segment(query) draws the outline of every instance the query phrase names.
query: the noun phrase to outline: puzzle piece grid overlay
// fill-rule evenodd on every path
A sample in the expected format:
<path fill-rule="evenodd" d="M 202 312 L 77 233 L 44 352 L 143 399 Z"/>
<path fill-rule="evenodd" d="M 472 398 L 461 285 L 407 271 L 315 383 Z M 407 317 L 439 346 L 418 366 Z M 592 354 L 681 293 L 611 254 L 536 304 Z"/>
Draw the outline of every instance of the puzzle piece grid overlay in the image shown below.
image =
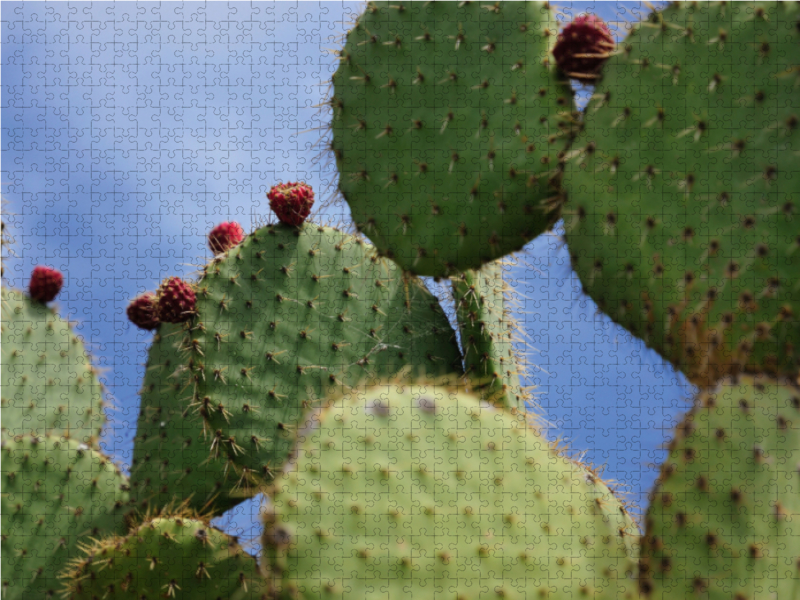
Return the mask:
<path fill-rule="evenodd" d="M 57 303 L 61 314 L 76 322 L 113 402 L 101 445 L 124 469 L 129 467 L 138 406 L 138 392 L 152 335 L 132 328 L 123 313 L 129 299 L 170 275 L 187 276 L 210 258 L 204 235 L 218 222 L 238 219 L 248 231 L 271 217 L 265 192 L 278 181 L 303 180 L 311 184 L 321 198 L 334 196 L 337 171 L 323 148 L 328 114 L 315 107 L 325 98 L 342 36 L 361 9 L 360 3 L 2 3 L 2 193 L 7 202 L 3 208 L 14 242 L 5 277 L 10 286 L 23 289 L 34 264 L 49 264 L 65 272 L 66 283 Z M 641 506 L 665 453 L 659 448 L 686 407 L 692 389 L 653 353 L 598 313 L 570 271 L 568 254 L 556 236 L 546 236 L 528 245 L 523 253 L 526 264 L 508 272 L 509 284 L 524 298 L 518 320 L 527 337 L 525 351 L 535 368 L 527 383 L 538 386 L 537 402 L 554 427 L 594 464 L 608 463 L 607 477 L 630 484 Z M 638 3 L 563 3 L 566 14 L 592 11 L 609 20 L 639 20 L 647 10 Z M 247 538 L 257 535 L 256 500 L 218 520 L 223 529 Z M 348 223 L 347 205 L 333 202 L 312 212 L 312 220 Z"/>

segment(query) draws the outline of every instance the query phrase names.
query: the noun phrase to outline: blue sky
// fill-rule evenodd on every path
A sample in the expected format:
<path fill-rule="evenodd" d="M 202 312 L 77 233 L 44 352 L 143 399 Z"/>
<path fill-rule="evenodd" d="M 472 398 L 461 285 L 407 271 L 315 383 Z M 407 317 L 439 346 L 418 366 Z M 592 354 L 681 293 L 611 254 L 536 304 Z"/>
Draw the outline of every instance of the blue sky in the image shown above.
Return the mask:
<path fill-rule="evenodd" d="M 187 276 L 210 258 L 205 236 L 220 221 L 236 219 L 248 230 L 270 213 L 265 192 L 278 181 L 303 180 L 314 186 L 319 200 L 330 198 L 337 182 L 335 168 L 319 155 L 328 115 L 314 106 L 324 99 L 344 32 L 361 10 L 361 3 L 341 2 L 262 3 L 2 2 L 2 110 L 0 186 L 17 256 L 7 262 L 6 280 L 14 287 L 25 287 L 35 264 L 46 264 L 65 272 L 66 284 L 57 302 L 61 314 L 77 321 L 115 405 L 101 443 L 122 466 L 130 460 L 138 407 L 138 392 L 151 335 L 131 326 L 124 315 L 128 300 L 170 275 Z M 562 435 L 577 454 L 598 466 L 606 464 L 605 477 L 622 482 L 643 509 L 675 421 L 690 405 L 691 387 L 653 352 L 611 323 L 581 291 L 558 230 L 529 244 L 517 258 L 526 264 L 510 271 L 510 283 L 520 297 L 519 322 L 527 342 L 522 348 L 533 366 L 527 383 L 535 385 L 540 412 L 552 424 L 551 437 Z M 557 3 L 567 17 L 588 11 L 619 24 L 618 37 L 624 37 L 624 22 L 640 20 L 648 11 L 639 2 L 577 3 Z M 258 533 L 253 501 L 219 520 L 221 527 L 249 538 Z M 349 224 L 347 205 L 330 203 L 313 214 L 314 219 Z"/>

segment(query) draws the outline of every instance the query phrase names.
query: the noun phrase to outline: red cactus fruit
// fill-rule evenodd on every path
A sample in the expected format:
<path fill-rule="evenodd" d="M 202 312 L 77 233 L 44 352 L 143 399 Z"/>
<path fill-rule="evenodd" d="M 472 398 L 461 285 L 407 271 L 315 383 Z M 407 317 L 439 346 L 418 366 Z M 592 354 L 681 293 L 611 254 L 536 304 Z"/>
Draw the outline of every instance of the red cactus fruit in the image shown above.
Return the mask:
<path fill-rule="evenodd" d="M 157 315 L 157 299 L 155 294 L 151 292 L 146 292 L 133 299 L 127 308 L 127 316 L 132 323 L 141 329 L 150 330 L 157 328 L 160 322 Z"/>
<path fill-rule="evenodd" d="M 35 267 L 32 273 L 29 286 L 29 292 L 31 298 L 42 303 L 46 303 L 53 300 L 61 290 L 63 283 L 63 276 L 60 271 L 39 265 Z"/>
<path fill-rule="evenodd" d="M 616 46 L 614 38 L 605 22 L 595 15 L 585 14 L 578 16 L 562 30 L 557 39 L 553 52 L 558 68 L 570 77 L 585 83 L 591 83 L 597 79 L 602 66 Z"/>
<path fill-rule="evenodd" d="M 299 227 L 309 215 L 314 202 L 314 193 L 310 186 L 302 182 L 290 182 L 273 186 L 267 196 L 270 201 L 270 206 L 281 222 L 291 226 Z"/>
<path fill-rule="evenodd" d="M 190 284 L 177 277 L 170 277 L 162 282 L 157 292 L 157 307 L 156 314 L 159 321 L 170 323 L 180 323 L 190 319 L 195 310 L 196 296 Z"/>
<path fill-rule="evenodd" d="M 208 237 L 208 243 L 210 248 L 214 254 L 220 254 L 241 243 L 244 238 L 244 230 L 238 222 L 233 221 L 231 222 L 223 222 L 212 229 Z"/>

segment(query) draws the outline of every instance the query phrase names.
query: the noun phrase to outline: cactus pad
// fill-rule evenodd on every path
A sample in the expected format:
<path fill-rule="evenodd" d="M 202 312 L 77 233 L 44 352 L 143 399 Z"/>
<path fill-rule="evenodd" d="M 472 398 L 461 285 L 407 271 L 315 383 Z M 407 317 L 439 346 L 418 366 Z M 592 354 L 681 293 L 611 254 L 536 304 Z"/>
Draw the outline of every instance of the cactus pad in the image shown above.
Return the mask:
<path fill-rule="evenodd" d="M 557 73 L 548 56 L 557 26 L 555 15 L 544 2 L 477 3 L 371 3 L 349 34 L 334 79 L 332 148 L 340 174 L 339 189 L 349 204 L 356 226 L 386 255 L 410 272 L 439 277 L 486 263 L 518 249 L 551 226 L 560 217 L 560 153 L 566 148 L 572 125 L 573 95 L 567 79 Z"/>
<path fill-rule="evenodd" d="M 524 410 L 528 397 L 520 382 L 522 363 L 513 346 L 515 324 L 506 308 L 508 290 L 503 279 L 503 266 L 496 262 L 484 266 L 480 271 L 466 271 L 453 279 L 453 292 L 456 305 L 456 315 L 464 351 L 465 370 L 475 390 L 480 390 L 484 399 L 497 404 Z"/>
<path fill-rule="evenodd" d="M 797 100 L 800 9 L 795 3 L 689 3 L 673 5 L 638 24 L 603 69 L 602 77 L 585 111 L 585 128 L 568 152 L 565 180 L 570 200 L 564 210 L 566 235 L 575 269 L 586 291 L 602 310 L 681 369 L 695 384 L 712 385 L 723 375 L 746 371 L 790 375 L 797 371 L 800 352 L 800 237 L 798 231 L 800 181 L 795 175 L 800 147 Z"/>
<path fill-rule="evenodd" d="M 257 482 L 270 481 L 290 453 L 303 413 L 339 386 L 350 386 L 365 378 L 389 377 L 406 368 L 413 376 L 463 373 L 454 332 L 438 302 L 417 279 L 404 277 L 396 265 L 375 255 L 373 249 L 357 238 L 327 227 L 306 223 L 299 228 L 281 224 L 262 227 L 226 255 L 209 264 L 197 285 L 196 314 L 187 327 L 162 325 L 150 353 L 144 384 L 131 478 L 140 500 L 152 500 L 158 505 L 193 494 L 191 506 L 199 509 L 218 494 L 213 506 L 226 510 L 254 493 Z"/>
<path fill-rule="evenodd" d="M 800 598 L 800 387 L 764 377 L 740 376 L 736 382 L 726 380 L 711 392 L 703 393 L 679 426 L 654 491 L 646 519 L 646 534 L 641 543 L 642 565 L 641 590 L 644 599 L 682 600 L 686 598 L 733 599 L 768 598 Z"/>
<path fill-rule="evenodd" d="M 461 598 L 628 598 L 635 571 L 637 529 L 624 510 L 602 481 L 572 462 L 555 454 L 547 442 L 535 434 L 521 414 L 511 415 L 458 390 L 426 384 L 404 386 L 390 383 L 347 394 L 318 413 L 318 426 L 302 438 L 295 469 L 282 474 L 274 483 L 263 536 L 265 567 L 271 569 L 280 598 Z"/>
<path fill-rule="evenodd" d="M 3 597 L 7 600 L 57 598 L 63 586 L 57 575 L 69 560 L 80 554 L 79 544 L 90 542 L 91 537 L 124 532 L 124 519 L 128 503 L 127 480 L 109 459 L 84 444 L 54 436 L 19 436 L 13 439 L 4 433 L 2 444 L 2 579 Z"/>
<path fill-rule="evenodd" d="M 75 334 L 68 323 L 61 319 L 54 310 L 32 300 L 20 291 L 4 288 L 2 292 L 2 340 L 0 347 L 2 370 L 2 429 L 13 435 L 29 434 L 42 435 L 49 433 L 69 436 L 93 447 L 100 434 L 105 419 L 103 408 L 102 387 L 81 340 Z"/>
<path fill-rule="evenodd" d="M 266 583 L 260 575 L 255 559 L 244 551 L 233 538 L 210 526 L 205 520 L 184 516 L 160 517 L 145 520 L 127 535 L 100 539 L 85 550 L 83 557 L 74 560 L 69 570 L 64 572 L 67 589 L 64 595 L 65 600 L 93 600 L 97 598 L 129 598 L 133 600 L 167 598 L 245 600 L 266 599 Z"/>

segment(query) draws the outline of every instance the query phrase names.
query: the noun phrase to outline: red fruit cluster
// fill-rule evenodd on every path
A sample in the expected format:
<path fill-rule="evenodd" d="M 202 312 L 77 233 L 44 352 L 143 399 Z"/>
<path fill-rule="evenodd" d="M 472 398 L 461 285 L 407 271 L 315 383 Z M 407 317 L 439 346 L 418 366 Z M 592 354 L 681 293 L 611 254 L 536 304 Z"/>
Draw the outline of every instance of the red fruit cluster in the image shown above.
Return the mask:
<path fill-rule="evenodd" d="M 195 311 L 196 301 L 196 296 L 190 284 L 177 277 L 171 277 L 163 281 L 157 292 L 157 305 L 156 314 L 159 321 L 169 323 L 179 323 L 189 320 Z"/>
<path fill-rule="evenodd" d="M 270 202 L 270 206 L 282 223 L 292 226 L 299 227 L 309 215 L 314 202 L 314 193 L 311 187 L 301 182 L 290 182 L 273 186 L 267 196 Z"/>
<path fill-rule="evenodd" d="M 29 293 L 31 298 L 42 303 L 46 303 L 53 300 L 57 296 L 61 289 L 63 284 L 63 275 L 57 270 L 42 266 L 36 266 L 32 273 L 29 285 Z"/>
<path fill-rule="evenodd" d="M 602 66 L 616 46 L 614 38 L 605 22 L 595 15 L 588 14 L 577 17 L 560 32 L 553 52 L 558 68 L 570 77 L 585 83 L 592 83 L 597 79 Z"/>
<path fill-rule="evenodd" d="M 160 322 L 157 315 L 157 300 L 156 295 L 151 292 L 147 292 L 133 299 L 127 308 L 127 316 L 132 323 L 141 329 L 150 330 L 157 328 Z"/>
<path fill-rule="evenodd" d="M 220 254 L 241 243 L 244 238 L 244 231 L 240 224 L 235 222 L 223 222 L 212 229 L 208 237 L 208 243 L 211 250 L 215 254 Z"/>

